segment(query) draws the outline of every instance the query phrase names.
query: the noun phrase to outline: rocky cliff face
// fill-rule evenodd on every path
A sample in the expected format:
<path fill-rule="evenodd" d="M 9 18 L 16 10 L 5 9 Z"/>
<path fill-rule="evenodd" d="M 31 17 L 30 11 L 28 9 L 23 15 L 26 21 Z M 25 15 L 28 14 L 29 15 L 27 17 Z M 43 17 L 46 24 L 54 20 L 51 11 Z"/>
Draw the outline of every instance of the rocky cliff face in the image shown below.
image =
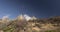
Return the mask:
<path fill-rule="evenodd" d="M 0 23 L 0 30 L 4 32 L 49 32 L 50 31 L 50 32 L 59 32 L 60 31 L 60 17 L 43 18 L 43 19 L 38 19 L 38 18 L 36 19 L 35 17 L 32 17 L 32 18 L 28 16 L 26 16 L 26 15 L 24 16 L 23 15 L 19 16 L 15 20 L 11 20 L 5 23 Z M 27 22 L 26 18 L 29 19 Z M 1 19 L 0 21 L 2 21 Z M 27 17 L 25 18 L 25 17 Z M 32 19 L 32 20 L 31 19 Z"/>

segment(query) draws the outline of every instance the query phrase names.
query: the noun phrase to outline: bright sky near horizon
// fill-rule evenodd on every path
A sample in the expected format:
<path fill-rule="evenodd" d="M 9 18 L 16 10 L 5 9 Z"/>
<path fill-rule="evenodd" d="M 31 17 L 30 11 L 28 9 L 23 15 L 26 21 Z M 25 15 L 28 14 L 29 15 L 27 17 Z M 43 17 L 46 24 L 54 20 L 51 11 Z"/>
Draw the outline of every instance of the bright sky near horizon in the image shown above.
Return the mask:
<path fill-rule="evenodd" d="M 19 15 L 22 14 L 26 14 L 30 16 L 35 16 L 39 18 L 43 18 L 53 16 L 60 16 L 60 0 L 0 0 L 0 18 L 2 18 L 4 16 L 9 16 L 9 18 L 14 18 Z"/>

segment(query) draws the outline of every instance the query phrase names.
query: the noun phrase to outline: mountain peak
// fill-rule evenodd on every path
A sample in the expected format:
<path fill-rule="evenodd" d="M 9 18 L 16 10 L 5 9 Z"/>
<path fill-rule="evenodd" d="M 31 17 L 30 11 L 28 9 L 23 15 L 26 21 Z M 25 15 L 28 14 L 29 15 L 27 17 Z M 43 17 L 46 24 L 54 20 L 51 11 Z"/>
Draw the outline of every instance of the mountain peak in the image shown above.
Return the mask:
<path fill-rule="evenodd" d="M 24 20 L 29 21 L 27 20 L 37 19 L 37 18 L 33 16 L 33 17 L 28 16 L 30 15 L 24 14 L 25 15 L 22 14 L 18 16 L 18 20 Z"/>

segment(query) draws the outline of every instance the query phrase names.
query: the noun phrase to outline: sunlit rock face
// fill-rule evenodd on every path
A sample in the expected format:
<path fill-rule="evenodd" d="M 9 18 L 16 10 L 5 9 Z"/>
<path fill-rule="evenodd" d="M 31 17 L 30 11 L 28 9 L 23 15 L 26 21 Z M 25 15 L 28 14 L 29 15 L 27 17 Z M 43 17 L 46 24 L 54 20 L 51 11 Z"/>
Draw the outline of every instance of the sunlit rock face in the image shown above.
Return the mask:
<path fill-rule="evenodd" d="M 30 20 L 36 20 L 37 18 L 33 16 L 34 17 L 29 17 L 31 16 L 24 14 L 25 15 L 21 15 L 23 14 L 19 15 L 16 19 L 20 21 L 23 20 L 29 21 Z"/>
<path fill-rule="evenodd" d="M 21 21 L 26 20 L 23 15 L 19 15 L 17 18 L 18 21 Z"/>
<path fill-rule="evenodd" d="M 36 20 L 37 19 L 34 15 L 31 19 L 32 20 Z"/>
<path fill-rule="evenodd" d="M 0 24 L 2 21 L 2 19 L 0 19 Z"/>
<path fill-rule="evenodd" d="M 5 32 L 2 30 L 0 30 L 0 32 Z"/>
<path fill-rule="evenodd" d="M 3 32 L 3 31 L 6 32 L 6 31 L 14 31 L 15 32 L 19 31 L 19 32 L 43 32 L 47 30 L 55 30 L 59 28 L 60 29 L 60 26 L 59 25 L 56 26 L 51 23 L 51 21 L 54 23 L 55 22 L 55 24 L 58 24 L 58 22 L 60 22 L 59 18 L 56 19 L 56 18 L 49 18 L 49 19 L 48 18 L 44 18 L 44 19 L 38 19 L 38 18 L 36 18 L 35 16 L 31 17 L 30 16 L 25 14 L 24 15 L 19 15 L 15 20 L 13 19 L 13 20 L 9 21 L 9 23 L 7 21 L 10 19 L 7 16 L 6 17 L 5 16 L 2 19 L 0 19 L 0 29 L 2 29 L 2 30 L 0 30 L 0 32 L 2 31 Z M 2 22 L 2 24 L 1 23 Z M 3 28 L 5 28 L 3 29 Z M 6 22 L 7 22 L 7 23 Z"/>
<path fill-rule="evenodd" d="M 5 23 L 9 22 L 9 17 L 7 16 L 3 16 L 2 19 L 2 23 Z"/>

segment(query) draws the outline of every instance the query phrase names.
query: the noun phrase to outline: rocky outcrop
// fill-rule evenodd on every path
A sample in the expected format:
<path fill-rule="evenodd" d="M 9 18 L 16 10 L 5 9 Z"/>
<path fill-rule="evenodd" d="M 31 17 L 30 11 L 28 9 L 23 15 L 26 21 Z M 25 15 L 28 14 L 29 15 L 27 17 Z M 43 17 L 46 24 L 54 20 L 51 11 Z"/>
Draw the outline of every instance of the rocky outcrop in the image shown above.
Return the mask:
<path fill-rule="evenodd" d="M 44 32 L 48 30 L 50 31 L 53 30 L 56 31 L 57 29 L 60 30 L 60 17 L 51 17 L 51 18 L 44 18 L 44 19 L 39 19 L 35 17 L 32 17 L 33 18 L 27 17 L 27 16 L 21 15 L 16 18 L 16 19 L 13 20 L 10 20 L 10 21 L 6 22 L 8 19 L 7 20 L 5 19 L 2 23 L 2 19 L 0 19 L 0 30 L 4 32 L 8 32 L 9 31 L 9 32 Z M 25 17 L 27 17 L 27 19 L 29 19 L 28 22 Z M 30 18 L 30 19 L 29 18 Z M 31 19 L 32 19 L 32 20 Z M 6 21 L 5 20 L 6 20 Z M 5 22 L 4 21 L 5 21 Z M 4 23 L 3 22 L 4 22 Z M 57 32 L 58 32 L 58 31 Z"/>

